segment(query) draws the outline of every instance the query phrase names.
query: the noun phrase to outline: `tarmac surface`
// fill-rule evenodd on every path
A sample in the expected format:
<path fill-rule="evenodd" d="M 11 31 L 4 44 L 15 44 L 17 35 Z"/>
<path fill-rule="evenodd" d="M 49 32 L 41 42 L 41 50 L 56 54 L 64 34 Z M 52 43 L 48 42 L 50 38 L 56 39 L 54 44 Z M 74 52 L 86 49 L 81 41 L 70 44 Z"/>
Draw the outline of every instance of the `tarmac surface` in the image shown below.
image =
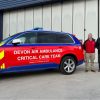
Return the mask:
<path fill-rule="evenodd" d="M 20 73 L 16 73 L 4 75 L 0 75 L 0 100 L 100 100 L 100 72 L 97 71 L 99 65 L 95 64 L 96 70 L 96 72 L 85 72 L 84 69 L 84 65 L 78 66 L 76 71 L 74 74 L 70 75 L 63 75 L 56 70 L 48 70 L 36 72 Z"/>

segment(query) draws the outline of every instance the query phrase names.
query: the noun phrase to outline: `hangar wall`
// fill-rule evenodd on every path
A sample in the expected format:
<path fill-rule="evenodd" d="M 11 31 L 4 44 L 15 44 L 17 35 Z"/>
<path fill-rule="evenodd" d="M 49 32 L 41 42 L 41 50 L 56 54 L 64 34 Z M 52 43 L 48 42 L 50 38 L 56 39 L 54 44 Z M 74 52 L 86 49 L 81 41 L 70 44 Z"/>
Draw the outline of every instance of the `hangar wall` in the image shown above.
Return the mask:
<path fill-rule="evenodd" d="M 98 33 L 98 0 L 68 0 L 70 1 L 65 1 L 62 3 L 58 3 L 41 6 L 28 8 L 15 10 L 9 11 L 4 12 L 3 19 L 3 38 L 5 38 L 16 33 L 31 29 L 35 27 L 42 27 L 45 29 L 58 31 L 62 31 L 67 32 L 74 33 L 78 38 L 83 40 L 84 41 L 87 37 L 88 33 L 93 33 L 94 38 L 97 39 Z M 96 53 L 96 57 L 97 59 L 97 55 Z"/>

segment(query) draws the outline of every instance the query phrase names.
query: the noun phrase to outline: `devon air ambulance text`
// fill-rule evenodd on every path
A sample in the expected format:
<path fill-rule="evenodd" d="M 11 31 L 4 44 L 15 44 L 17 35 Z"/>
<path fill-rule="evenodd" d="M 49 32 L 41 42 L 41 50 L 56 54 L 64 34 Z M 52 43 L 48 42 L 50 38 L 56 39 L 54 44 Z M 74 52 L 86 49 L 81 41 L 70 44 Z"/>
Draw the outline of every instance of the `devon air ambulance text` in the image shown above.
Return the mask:
<path fill-rule="evenodd" d="M 57 58 L 61 57 L 60 53 L 62 52 L 62 49 L 45 49 L 41 50 L 14 50 L 14 55 L 21 55 L 17 57 L 18 62 L 19 61 L 22 60 L 32 60 L 45 59 L 53 58 Z M 40 55 L 33 55 L 35 54 L 39 53 L 38 54 Z M 32 55 L 31 56 L 31 54 L 32 54 Z M 44 54 L 44 55 L 43 56 L 43 54 Z"/>

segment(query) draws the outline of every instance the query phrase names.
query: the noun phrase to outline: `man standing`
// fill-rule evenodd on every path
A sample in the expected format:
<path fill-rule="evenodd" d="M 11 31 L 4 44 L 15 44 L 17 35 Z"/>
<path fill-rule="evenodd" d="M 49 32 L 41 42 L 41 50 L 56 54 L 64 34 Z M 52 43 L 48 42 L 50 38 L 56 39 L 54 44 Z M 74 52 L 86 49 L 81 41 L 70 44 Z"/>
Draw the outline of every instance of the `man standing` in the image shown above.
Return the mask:
<path fill-rule="evenodd" d="M 98 50 L 98 57 L 99 69 L 98 71 L 100 72 L 100 38 L 98 38 L 96 42 L 96 47 Z"/>
<path fill-rule="evenodd" d="M 95 41 L 92 37 L 92 35 L 90 32 L 88 35 L 88 39 L 84 42 L 83 46 L 85 51 L 85 63 L 86 61 L 85 66 L 86 64 L 85 68 L 85 72 L 88 72 L 90 70 L 93 72 L 95 72 L 94 67 L 95 53 Z"/>

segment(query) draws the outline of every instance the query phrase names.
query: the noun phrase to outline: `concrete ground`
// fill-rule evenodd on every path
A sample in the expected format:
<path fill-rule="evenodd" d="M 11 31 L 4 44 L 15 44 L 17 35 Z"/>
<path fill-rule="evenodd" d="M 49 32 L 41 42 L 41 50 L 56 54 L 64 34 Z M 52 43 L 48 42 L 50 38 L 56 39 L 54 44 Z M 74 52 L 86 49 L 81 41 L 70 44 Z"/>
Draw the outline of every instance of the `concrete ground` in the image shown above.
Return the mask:
<path fill-rule="evenodd" d="M 0 76 L 1 77 L 0 82 L 0 100 L 100 100 L 100 72 L 84 72 L 84 65 L 82 65 L 78 67 L 76 72 L 74 74 L 70 75 L 63 75 L 61 74 L 57 71 L 53 70 L 36 72 L 15 74 L 3 75 Z M 95 64 L 96 68 L 97 71 L 97 64 Z"/>

